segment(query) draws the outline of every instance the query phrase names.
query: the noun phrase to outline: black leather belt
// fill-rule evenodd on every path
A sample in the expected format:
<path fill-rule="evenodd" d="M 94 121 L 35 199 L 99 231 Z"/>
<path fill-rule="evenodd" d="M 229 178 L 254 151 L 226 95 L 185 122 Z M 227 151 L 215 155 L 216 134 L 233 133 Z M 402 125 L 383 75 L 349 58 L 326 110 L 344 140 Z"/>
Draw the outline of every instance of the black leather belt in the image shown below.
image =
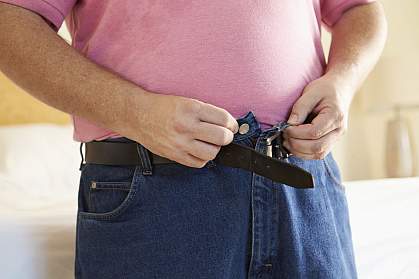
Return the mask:
<path fill-rule="evenodd" d="M 314 184 L 313 179 L 311 174 L 303 169 L 279 159 L 267 156 L 250 147 L 231 142 L 229 145 L 221 147 L 220 151 L 214 160 L 214 162 L 231 167 L 244 169 L 268 178 L 276 182 L 288 185 L 297 188 L 313 188 Z M 141 163 L 137 150 L 137 143 L 94 141 L 86 143 L 86 152 L 85 159 L 87 163 L 110 165 L 140 165 Z M 163 164 L 178 163 L 148 151 L 151 163 L 154 165 Z"/>

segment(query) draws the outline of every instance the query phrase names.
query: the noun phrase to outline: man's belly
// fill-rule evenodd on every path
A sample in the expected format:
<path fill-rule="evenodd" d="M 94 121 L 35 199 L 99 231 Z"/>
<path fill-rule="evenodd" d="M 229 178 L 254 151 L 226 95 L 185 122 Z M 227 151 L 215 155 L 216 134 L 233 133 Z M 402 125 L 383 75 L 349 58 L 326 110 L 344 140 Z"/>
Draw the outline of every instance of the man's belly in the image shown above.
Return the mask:
<path fill-rule="evenodd" d="M 207 2 L 204 9 L 197 4 L 191 4 L 183 10 L 177 10 L 177 16 L 170 10 L 154 8 L 138 15 L 133 23 L 133 30 L 127 30 L 126 26 L 133 20 L 133 16 L 120 28 L 113 23 L 101 22 L 100 28 L 113 30 L 110 41 L 109 34 L 97 32 L 85 42 L 80 41 L 75 46 L 91 59 L 130 80 L 149 91 L 162 94 L 175 95 L 193 98 L 224 108 L 237 118 L 252 110 L 262 125 L 272 125 L 287 118 L 292 106 L 308 83 L 322 74 L 325 63 L 319 45 L 319 41 L 312 29 L 314 19 L 308 15 L 302 18 L 293 15 L 293 9 L 302 8 L 295 5 L 280 6 L 285 1 L 267 1 L 269 7 L 246 0 L 245 4 L 237 5 L 237 1 L 224 1 L 222 5 L 218 0 Z M 169 6 L 168 1 L 157 1 Z M 255 5 L 250 10 L 247 5 Z M 284 28 L 283 23 L 289 27 Z"/>

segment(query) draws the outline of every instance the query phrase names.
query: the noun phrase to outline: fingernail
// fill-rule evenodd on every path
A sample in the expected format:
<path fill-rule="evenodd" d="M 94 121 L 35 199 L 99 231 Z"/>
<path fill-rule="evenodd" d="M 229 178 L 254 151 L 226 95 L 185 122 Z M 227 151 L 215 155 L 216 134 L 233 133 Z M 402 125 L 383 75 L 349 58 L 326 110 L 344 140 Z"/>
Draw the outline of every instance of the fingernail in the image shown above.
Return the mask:
<path fill-rule="evenodd" d="M 292 113 L 288 121 L 289 124 L 298 124 L 298 115 L 296 113 Z"/>
<path fill-rule="evenodd" d="M 238 127 L 236 126 L 234 127 L 232 132 L 234 133 L 232 134 L 236 134 L 238 131 Z"/>
<path fill-rule="evenodd" d="M 232 133 L 236 134 L 239 130 L 239 126 L 237 122 L 237 125 L 234 126 L 234 132 Z"/>

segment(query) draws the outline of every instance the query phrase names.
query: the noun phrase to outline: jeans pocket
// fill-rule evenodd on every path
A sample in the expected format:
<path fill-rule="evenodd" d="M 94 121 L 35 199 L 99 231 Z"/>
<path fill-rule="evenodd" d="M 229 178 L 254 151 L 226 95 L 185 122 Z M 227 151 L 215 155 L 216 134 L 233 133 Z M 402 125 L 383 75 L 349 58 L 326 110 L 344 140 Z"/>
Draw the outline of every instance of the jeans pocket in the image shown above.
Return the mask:
<path fill-rule="evenodd" d="M 128 195 L 130 191 L 131 187 L 131 182 L 111 182 L 91 181 L 89 189 L 89 204 L 90 212 L 99 213 L 105 213 L 110 212 L 118 208 L 123 202 Z"/>
<path fill-rule="evenodd" d="M 327 175 L 333 183 L 334 184 L 341 190 L 345 192 L 345 187 L 342 182 L 341 175 L 339 168 L 336 162 L 333 157 L 332 153 L 330 153 L 322 160 L 326 171 Z"/>
<path fill-rule="evenodd" d="M 79 204 L 78 213 L 80 217 L 85 219 L 108 220 L 112 220 L 123 214 L 134 202 L 137 194 L 140 175 L 139 167 L 131 166 L 130 167 L 97 165 L 92 164 L 82 169 L 79 188 Z"/>

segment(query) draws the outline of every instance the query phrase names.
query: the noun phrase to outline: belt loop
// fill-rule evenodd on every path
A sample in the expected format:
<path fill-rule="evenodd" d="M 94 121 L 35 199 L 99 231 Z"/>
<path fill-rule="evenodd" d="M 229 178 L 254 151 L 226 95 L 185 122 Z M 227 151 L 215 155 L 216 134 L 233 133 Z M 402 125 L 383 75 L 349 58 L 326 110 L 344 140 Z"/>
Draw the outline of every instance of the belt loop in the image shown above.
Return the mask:
<path fill-rule="evenodd" d="M 140 159 L 142 171 L 143 176 L 144 175 L 152 175 L 152 165 L 150 159 L 150 157 L 148 151 L 145 147 L 138 143 L 137 144 L 137 149 L 138 155 Z"/>
<path fill-rule="evenodd" d="M 79 168 L 80 172 L 82 168 L 83 167 L 84 159 L 83 152 L 82 148 L 84 143 L 82 141 L 80 144 L 80 148 L 81 162 Z"/>

